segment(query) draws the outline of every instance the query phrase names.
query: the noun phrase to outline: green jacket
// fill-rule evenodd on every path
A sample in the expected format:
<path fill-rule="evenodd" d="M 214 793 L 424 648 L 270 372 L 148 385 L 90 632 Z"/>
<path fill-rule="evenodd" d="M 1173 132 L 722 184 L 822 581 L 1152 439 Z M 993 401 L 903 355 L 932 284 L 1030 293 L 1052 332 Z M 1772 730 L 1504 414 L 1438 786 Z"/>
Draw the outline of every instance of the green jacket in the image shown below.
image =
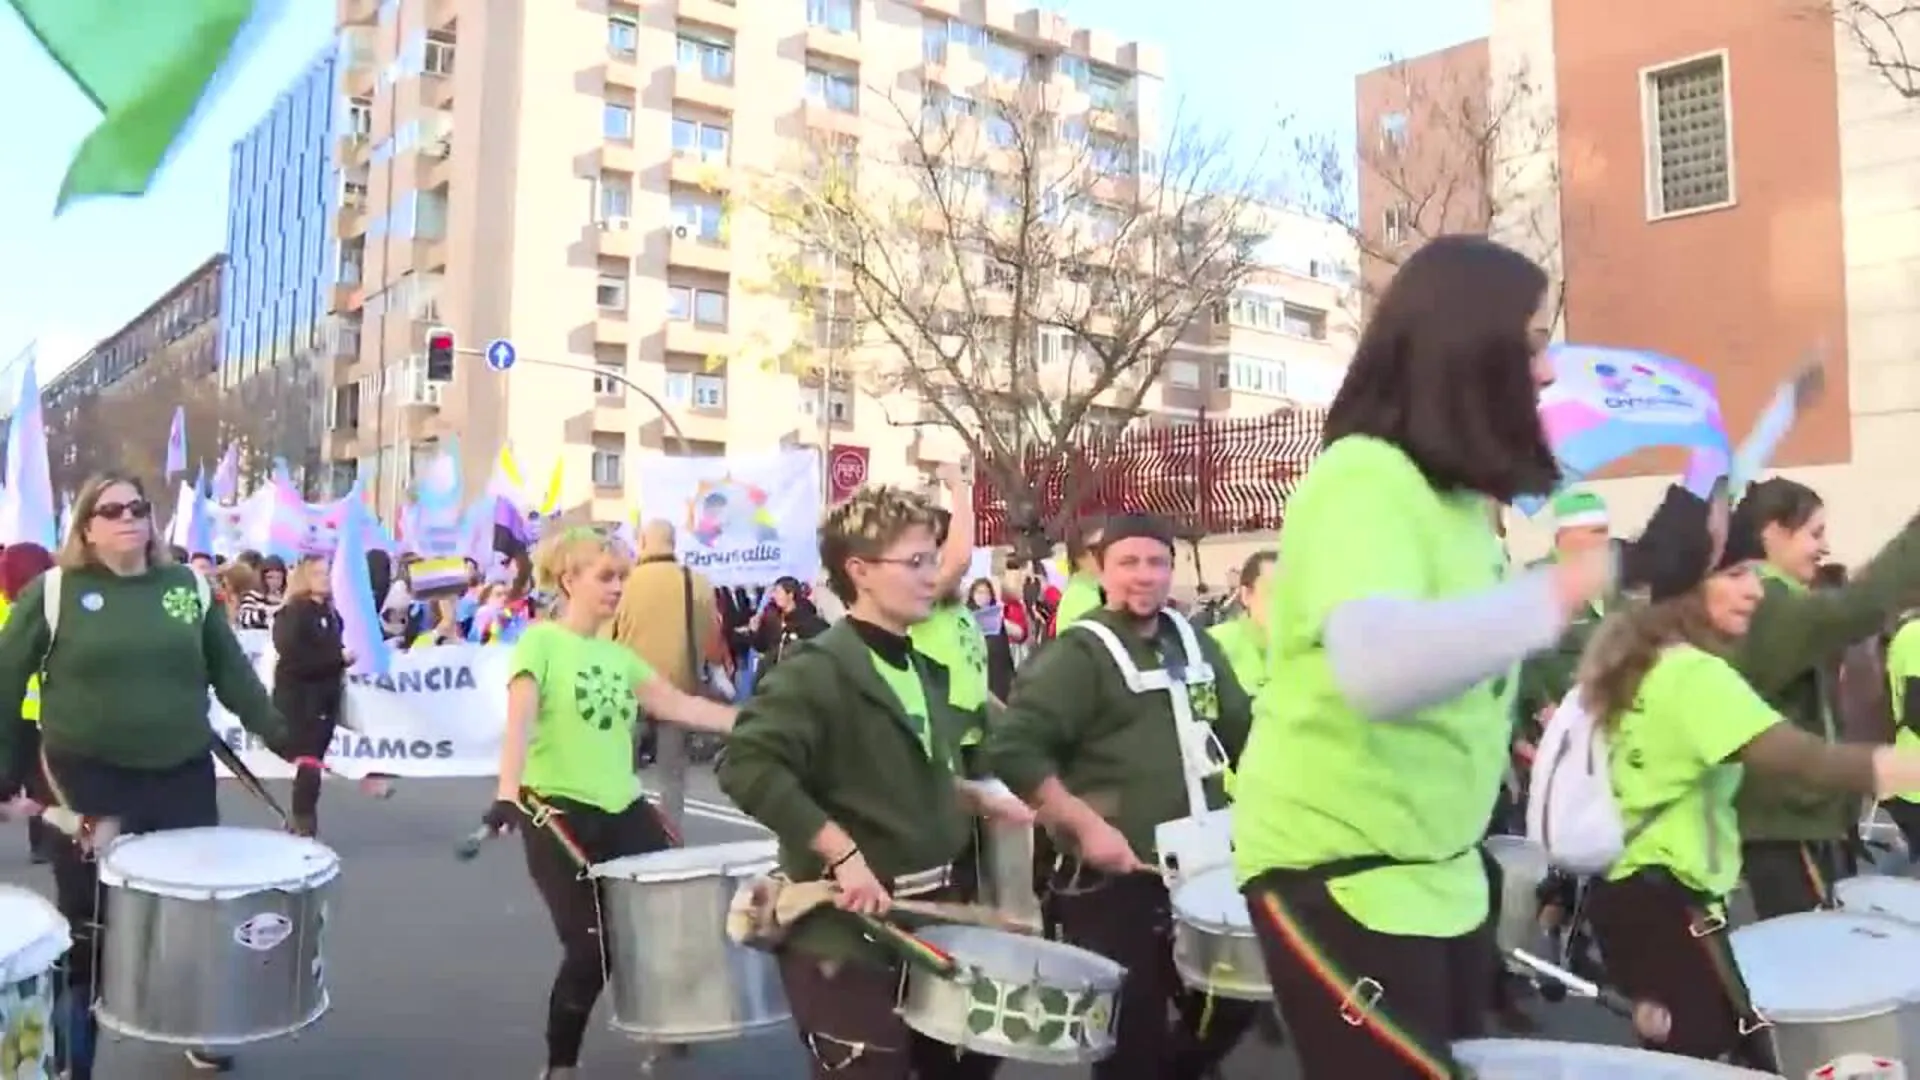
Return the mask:
<path fill-rule="evenodd" d="M 1552 648 L 1529 656 L 1521 665 L 1515 704 L 1518 728 L 1530 738 L 1538 737 L 1533 722 L 1543 708 L 1558 705 L 1573 688 L 1579 664 L 1587 645 L 1603 621 L 1606 605 L 1602 603 L 1585 605 Z M 1553 560 L 1545 559 L 1529 565 L 1530 570 L 1550 565 Z"/>
<path fill-rule="evenodd" d="M 1920 518 L 1913 520 L 1844 587 L 1812 591 L 1769 574 L 1764 596 L 1732 661 L 1755 691 L 1798 727 L 1831 740 L 1837 737 L 1832 691 L 1841 654 L 1850 645 L 1879 632 L 1891 617 L 1910 605 L 1920 590 Z M 1852 836 L 1859 809 L 1858 796 L 1815 791 L 1748 772 L 1737 801 L 1742 840 L 1829 840 Z"/>
<path fill-rule="evenodd" d="M 826 868 L 810 846 L 821 828 L 831 821 L 848 833 L 875 874 L 884 881 L 954 863 L 968 843 L 972 821 L 956 785 L 959 745 L 968 722 L 948 704 L 947 672 L 938 663 L 920 657 L 936 752 L 929 759 L 900 701 L 875 668 L 875 657 L 848 620 L 841 620 L 817 637 L 799 644 L 774 667 L 741 709 L 718 770 L 719 785 L 738 807 L 773 832 L 779 843 L 781 869 L 795 881 L 819 880 Z M 821 909 L 795 925 L 786 945 L 825 958 L 887 964 L 889 956 L 866 940 L 857 922 L 837 911 Z"/>
<path fill-rule="evenodd" d="M 1189 814 L 1183 767 L 1168 693 L 1132 694 L 1103 644 L 1089 632 L 1063 632 L 1018 672 L 1004 715 L 990 728 L 983 746 L 986 769 L 1023 797 L 1029 797 L 1051 775 L 1118 827 L 1142 860 L 1153 861 L 1155 826 Z M 1249 729 L 1252 709 L 1222 649 L 1203 631 L 1196 638 L 1215 675 L 1214 729 L 1231 762 L 1237 762 Z M 1143 639 L 1128 619 L 1103 608 L 1085 617 L 1116 630 L 1138 668 L 1148 672 L 1165 666 L 1153 644 Z M 1218 807 L 1227 803 L 1221 783 L 1209 782 L 1209 806 Z M 1163 622 L 1163 646 L 1178 657 L 1178 639 Z"/>

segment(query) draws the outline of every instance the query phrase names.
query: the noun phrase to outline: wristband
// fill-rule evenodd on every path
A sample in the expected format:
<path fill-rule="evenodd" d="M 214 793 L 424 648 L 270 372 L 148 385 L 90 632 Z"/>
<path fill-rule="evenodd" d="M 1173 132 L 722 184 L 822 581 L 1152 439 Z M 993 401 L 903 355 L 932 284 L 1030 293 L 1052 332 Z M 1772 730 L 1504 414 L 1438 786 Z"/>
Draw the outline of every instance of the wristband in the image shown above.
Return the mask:
<path fill-rule="evenodd" d="M 857 844 L 827 865 L 827 872 L 830 876 L 861 853 Z"/>

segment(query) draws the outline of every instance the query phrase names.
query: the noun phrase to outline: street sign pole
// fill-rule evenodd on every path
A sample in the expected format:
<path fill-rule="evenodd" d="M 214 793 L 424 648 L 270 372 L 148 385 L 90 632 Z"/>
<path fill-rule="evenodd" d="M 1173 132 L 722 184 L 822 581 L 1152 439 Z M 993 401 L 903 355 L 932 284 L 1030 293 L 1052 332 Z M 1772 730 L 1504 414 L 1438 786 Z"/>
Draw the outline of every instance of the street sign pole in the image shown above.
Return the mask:
<path fill-rule="evenodd" d="M 654 394 L 630 380 L 623 372 L 578 363 L 531 358 L 520 355 L 509 340 L 502 338 L 491 341 L 485 350 L 471 348 L 457 349 L 459 353 L 482 356 L 493 370 L 500 371 L 519 365 L 575 371 L 602 378 L 612 378 L 645 400 L 660 416 L 679 455 L 689 457 L 689 446 L 674 417 Z M 663 723 L 658 726 L 656 757 L 662 780 L 659 793 L 662 811 L 680 834 L 685 836 L 685 815 L 689 762 L 685 729 L 675 724 Z M 697 642 L 688 642 L 689 649 L 697 649 Z M 506 362 L 496 366 L 502 354 Z"/>

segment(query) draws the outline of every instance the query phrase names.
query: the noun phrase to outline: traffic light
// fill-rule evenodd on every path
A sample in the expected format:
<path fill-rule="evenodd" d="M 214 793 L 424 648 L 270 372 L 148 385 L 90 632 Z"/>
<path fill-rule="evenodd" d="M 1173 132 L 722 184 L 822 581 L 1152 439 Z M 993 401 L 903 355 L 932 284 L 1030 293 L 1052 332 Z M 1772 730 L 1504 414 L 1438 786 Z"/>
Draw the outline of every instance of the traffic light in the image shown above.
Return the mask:
<path fill-rule="evenodd" d="M 442 327 L 434 327 L 429 330 L 427 336 L 427 377 L 430 382 L 451 382 L 454 377 L 455 339 L 452 330 Z"/>

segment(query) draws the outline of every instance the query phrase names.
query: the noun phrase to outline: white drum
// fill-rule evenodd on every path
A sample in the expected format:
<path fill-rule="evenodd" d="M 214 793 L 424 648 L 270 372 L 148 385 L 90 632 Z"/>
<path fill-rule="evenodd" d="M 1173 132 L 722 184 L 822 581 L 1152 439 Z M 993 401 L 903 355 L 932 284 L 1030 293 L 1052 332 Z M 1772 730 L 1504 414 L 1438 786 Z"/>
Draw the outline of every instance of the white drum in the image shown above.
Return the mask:
<path fill-rule="evenodd" d="M 1493 834 L 1485 839 L 1484 846 L 1497 863 L 1501 873 L 1500 915 L 1496 930 L 1498 944 L 1503 953 L 1518 949 L 1541 956 L 1553 956 L 1553 951 L 1540 927 L 1538 893 L 1550 870 L 1550 862 L 1544 847 L 1523 837 Z"/>
<path fill-rule="evenodd" d="M 685 1043 L 727 1039 L 785 1025 L 791 1017 L 773 955 L 736 944 L 726 933 L 727 914 L 737 889 L 747 880 L 771 872 L 777 864 L 777 845 L 769 839 L 673 849 L 614 860 L 594 866 L 590 873 L 599 883 L 601 921 L 611 962 L 612 1028 L 628 1037 L 651 1043 Z"/>
<path fill-rule="evenodd" d="M 1920 927 L 1920 881 L 1899 877 L 1866 875 L 1839 880 L 1834 887 L 1835 898 L 1843 909 L 1855 913 L 1885 916 Z"/>
<path fill-rule="evenodd" d="M 1232 867 L 1221 867 L 1182 880 L 1172 889 L 1173 944 L 1174 964 L 1183 982 L 1192 989 L 1225 998 L 1266 1002 L 1273 996 L 1263 954 L 1252 926 L 1247 900 L 1235 886 Z"/>
<path fill-rule="evenodd" d="M 1769 1022 L 1779 1064 L 1786 1077 L 1804 1077 L 1855 1056 L 1889 1062 L 1902 1068 L 1864 1074 L 1903 1079 L 1907 1062 L 1920 1062 L 1909 1033 L 1920 1030 L 1920 928 L 1880 916 L 1845 912 L 1818 911 L 1781 916 L 1733 931 L 1730 942 L 1756 1008 Z"/>
<path fill-rule="evenodd" d="M 331 888 L 341 869 L 337 854 L 317 841 L 257 828 L 211 827 L 142 834 L 115 840 L 99 861 L 105 920 L 96 1012 L 103 1028 L 121 1035 L 162 1044 L 217 1047 L 246 1044 L 297 1033 L 320 1019 L 330 1008 L 324 957 Z"/>
<path fill-rule="evenodd" d="M 1460 1062 L 1473 1068 L 1478 1080 L 1769 1080 L 1771 1075 L 1706 1061 L 1613 1046 L 1544 1041 L 1487 1039 L 1457 1043 L 1451 1048 Z"/>
<path fill-rule="evenodd" d="M 72 946 L 68 925 L 51 903 L 35 893 L 15 886 L 0 886 L 0 1078 L 7 1080 L 51 1080 L 55 1076 L 53 1010 L 58 964 Z"/>

